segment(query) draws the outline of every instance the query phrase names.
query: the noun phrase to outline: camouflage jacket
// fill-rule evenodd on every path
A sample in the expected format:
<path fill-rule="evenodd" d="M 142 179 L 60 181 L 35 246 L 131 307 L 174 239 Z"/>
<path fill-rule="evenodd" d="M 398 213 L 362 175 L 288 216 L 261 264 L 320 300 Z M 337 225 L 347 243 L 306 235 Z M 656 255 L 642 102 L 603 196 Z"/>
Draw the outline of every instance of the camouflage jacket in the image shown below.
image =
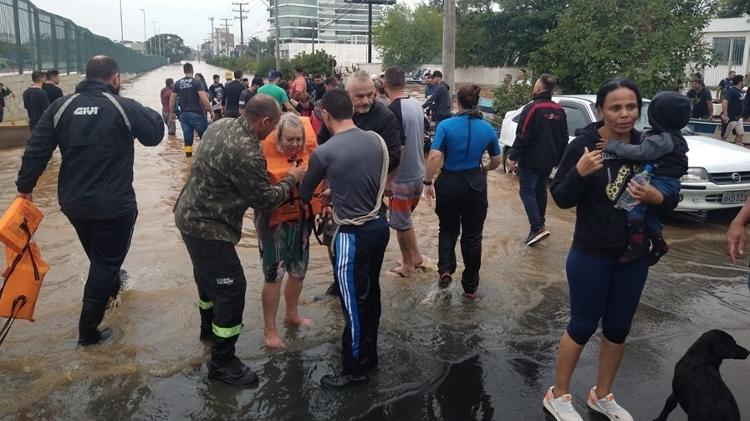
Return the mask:
<path fill-rule="evenodd" d="M 235 119 L 225 118 L 210 125 L 195 152 L 192 170 L 174 208 L 176 226 L 183 234 L 200 239 L 225 241 L 237 244 L 241 238 L 243 217 L 248 208 L 260 210 L 270 210 L 280 205 L 289 197 L 291 189 L 297 182 L 290 174 L 276 185 L 272 185 L 268 177 L 266 162 L 260 148 L 260 141 L 245 117 Z"/>

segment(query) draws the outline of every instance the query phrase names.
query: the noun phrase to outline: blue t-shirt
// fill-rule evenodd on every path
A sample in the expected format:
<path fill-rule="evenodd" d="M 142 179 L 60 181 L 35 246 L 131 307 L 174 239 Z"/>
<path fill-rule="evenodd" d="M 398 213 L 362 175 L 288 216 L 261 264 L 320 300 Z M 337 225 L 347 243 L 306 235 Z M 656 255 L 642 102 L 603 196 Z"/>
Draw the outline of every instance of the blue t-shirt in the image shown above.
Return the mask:
<path fill-rule="evenodd" d="M 725 98 L 728 102 L 728 106 L 727 115 L 730 121 L 737 121 L 741 119 L 743 105 L 742 100 L 742 94 L 740 90 L 733 86 L 727 89 Z"/>
<path fill-rule="evenodd" d="M 444 163 L 443 168 L 450 171 L 457 171 L 478 168 L 485 150 L 492 157 L 500 155 L 500 148 L 497 134 L 491 125 L 479 118 L 470 118 L 466 115 L 460 115 L 444 120 L 438 124 L 431 148 L 443 152 L 444 156 Z M 471 124 L 471 139 L 469 139 L 469 124 Z"/>

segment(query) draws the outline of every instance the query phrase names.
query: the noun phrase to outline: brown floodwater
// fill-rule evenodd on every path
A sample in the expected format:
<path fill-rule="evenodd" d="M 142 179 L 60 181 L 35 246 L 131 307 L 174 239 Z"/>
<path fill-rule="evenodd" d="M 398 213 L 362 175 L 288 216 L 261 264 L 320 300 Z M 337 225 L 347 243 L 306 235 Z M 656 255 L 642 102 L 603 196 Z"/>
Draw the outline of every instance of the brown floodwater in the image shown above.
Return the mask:
<path fill-rule="evenodd" d="M 132 419 L 403 420 L 543 420 L 541 397 L 553 380 L 556 344 L 567 322 L 568 300 L 564 268 L 573 230 L 574 212 L 550 206 L 547 220 L 553 236 L 534 249 L 522 245 L 528 229 L 515 178 L 496 171 L 489 175 L 489 211 L 485 227 L 479 299 L 465 302 L 457 281 L 447 291 L 438 291 L 434 270 L 405 280 L 386 273 L 400 257 L 393 233 L 381 277 L 383 311 L 380 340 L 380 366 L 369 385 L 346 391 L 321 390 L 319 378 L 339 365 L 340 336 L 343 324 L 338 300 L 318 300 L 333 278 L 325 248 L 312 244 L 310 268 L 302 294 L 301 314 L 314 320 L 312 327 L 288 328 L 278 323 L 288 346 L 282 351 L 268 351 L 263 343 L 260 293 L 263 281 L 250 213 L 245 220 L 244 236 L 238 247 L 248 281 L 243 331 L 237 345 L 237 355 L 257 370 L 261 381 L 256 389 L 240 390 L 207 381 L 206 363 L 210 351 L 199 342 L 197 299 L 190 261 L 173 221 L 171 209 L 189 171 L 190 162 L 185 159 L 179 138 L 167 138 L 156 148 L 136 146 L 135 185 L 140 211 L 130 252 L 124 266 L 131 275 L 118 307 L 109 312 L 104 323 L 114 328 L 113 340 L 89 349 L 77 349 L 77 324 L 88 263 L 72 227 L 57 206 L 56 183 L 60 160 L 56 152 L 33 195 L 46 216 L 35 238 L 50 266 L 36 309 L 36 322 L 18 321 L 0 350 L 0 419 Z M 701 333 L 716 327 L 730 332 L 743 346 L 750 346 L 750 303 L 746 267 L 730 265 L 723 253 L 723 235 L 733 214 L 728 210 L 704 218 L 680 217 L 667 221 L 666 236 L 674 249 L 650 273 L 615 386 L 616 398 L 639 420 L 655 419 L 669 394 L 674 364 Z M 167 77 L 180 78 L 180 66 L 167 66 L 143 75 L 127 85 L 122 94 L 160 110 L 159 91 Z M 725 380 L 734 393 L 745 419 L 750 417 L 750 361 L 725 361 L 721 369 Z M 587 419 L 584 398 L 595 380 L 597 338 L 585 349 L 572 383 L 576 405 Z M 429 263 L 436 264 L 437 216 L 425 202 L 416 209 L 415 220 L 419 244 Z M 0 150 L 0 208 L 5 208 L 15 196 L 15 180 L 23 149 Z M 224 70 L 197 63 L 196 70 L 209 77 Z M 678 408 L 669 420 L 687 419 Z"/>

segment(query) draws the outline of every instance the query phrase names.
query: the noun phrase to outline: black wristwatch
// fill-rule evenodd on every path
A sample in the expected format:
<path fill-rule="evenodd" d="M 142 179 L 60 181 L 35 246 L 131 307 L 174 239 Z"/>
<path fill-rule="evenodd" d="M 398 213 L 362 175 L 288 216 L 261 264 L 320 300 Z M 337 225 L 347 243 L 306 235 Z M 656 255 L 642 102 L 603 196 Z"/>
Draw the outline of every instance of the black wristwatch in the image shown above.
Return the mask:
<path fill-rule="evenodd" d="M 426 186 L 430 186 L 434 183 L 431 181 L 423 180 L 423 184 Z"/>

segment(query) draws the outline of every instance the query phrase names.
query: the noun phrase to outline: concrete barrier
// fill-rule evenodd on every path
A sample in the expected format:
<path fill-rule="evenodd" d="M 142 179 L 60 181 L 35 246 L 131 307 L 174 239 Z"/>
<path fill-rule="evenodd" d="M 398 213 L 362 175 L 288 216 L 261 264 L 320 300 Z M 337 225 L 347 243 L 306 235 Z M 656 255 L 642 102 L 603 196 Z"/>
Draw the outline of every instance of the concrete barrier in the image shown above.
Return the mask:
<path fill-rule="evenodd" d="M 23 101 L 22 97 L 24 90 L 28 88 L 31 84 L 31 74 L 20 75 L 0 76 L 0 81 L 15 94 L 15 98 L 9 96 L 5 98 L 6 104 L 4 122 L 19 124 L 28 124 L 28 119 L 26 111 L 23 105 Z M 74 74 L 60 76 L 61 81 L 59 86 L 63 91 L 64 94 L 69 94 L 74 92 L 76 84 L 83 80 L 83 75 Z"/>

